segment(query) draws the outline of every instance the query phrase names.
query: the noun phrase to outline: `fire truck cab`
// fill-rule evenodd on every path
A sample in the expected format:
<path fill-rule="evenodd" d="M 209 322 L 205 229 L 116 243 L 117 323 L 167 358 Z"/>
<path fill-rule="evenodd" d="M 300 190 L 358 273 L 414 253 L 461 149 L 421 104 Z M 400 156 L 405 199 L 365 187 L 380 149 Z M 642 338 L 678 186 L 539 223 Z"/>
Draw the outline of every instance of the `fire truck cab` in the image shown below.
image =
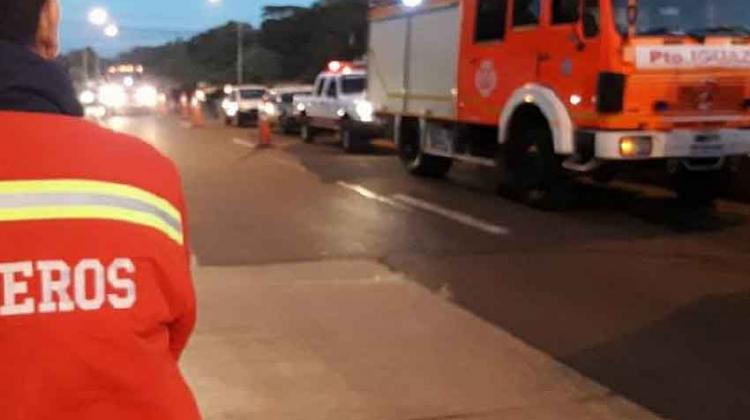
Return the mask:
<path fill-rule="evenodd" d="M 568 177 L 578 174 L 610 174 L 652 162 L 669 170 L 678 194 L 692 201 L 708 202 L 727 180 L 726 175 L 740 157 L 750 153 L 750 12 L 744 0 L 427 0 L 412 2 L 380 1 L 370 12 L 369 96 L 378 114 L 393 117 L 395 139 L 404 164 L 413 174 L 444 176 L 455 159 L 496 167 L 504 180 L 527 203 L 542 207 L 558 205 Z"/>

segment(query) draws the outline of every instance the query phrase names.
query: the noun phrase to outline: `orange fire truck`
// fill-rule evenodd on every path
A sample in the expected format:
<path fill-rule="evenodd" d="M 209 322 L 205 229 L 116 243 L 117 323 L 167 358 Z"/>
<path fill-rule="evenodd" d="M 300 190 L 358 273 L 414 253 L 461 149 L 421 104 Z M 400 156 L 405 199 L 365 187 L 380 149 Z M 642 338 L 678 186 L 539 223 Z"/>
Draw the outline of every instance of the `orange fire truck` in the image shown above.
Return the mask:
<path fill-rule="evenodd" d="M 659 166 L 668 170 L 678 194 L 692 203 L 711 201 L 741 157 L 750 154 L 750 11 L 745 0 L 379 0 L 370 11 L 369 85 L 368 96 L 379 116 L 393 121 L 395 140 L 406 168 L 414 174 L 433 176 L 446 175 L 455 159 L 498 168 L 500 176 L 524 202 L 541 207 L 554 207 L 562 202 L 568 179 L 580 173 L 605 179 L 625 169 Z"/>

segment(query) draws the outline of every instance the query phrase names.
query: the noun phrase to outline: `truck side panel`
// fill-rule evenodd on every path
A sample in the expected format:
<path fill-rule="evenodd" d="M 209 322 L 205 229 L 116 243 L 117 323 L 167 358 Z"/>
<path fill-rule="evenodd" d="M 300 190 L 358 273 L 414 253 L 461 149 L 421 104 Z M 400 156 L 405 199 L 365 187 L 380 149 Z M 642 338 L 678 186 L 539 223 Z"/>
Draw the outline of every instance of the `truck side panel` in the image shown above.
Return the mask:
<path fill-rule="evenodd" d="M 370 92 L 369 99 L 374 102 L 379 110 L 391 113 L 415 115 L 429 115 L 435 118 L 455 119 L 456 115 L 455 100 L 455 91 L 457 80 L 457 59 L 458 55 L 460 18 L 458 1 L 440 7 L 427 9 L 410 15 L 403 15 L 372 22 L 370 65 Z M 408 55 L 408 62 L 403 61 Z"/>
<path fill-rule="evenodd" d="M 434 117 L 456 119 L 455 98 L 454 94 L 457 83 L 457 62 L 459 42 L 459 9 L 457 5 L 453 7 L 444 8 L 418 15 L 413 18 L 407 93 L 407 113 L 421 115 L 430 114 Z"/>
<path fill-rule="evenodd" d="M 407 27 L 407 19 L 397 18 L 375 21 L 371 22 L 370 37 L 370 50 L 368 54 L 368 99 L 375 105 L 377 110 L 398 113 L 403 110 L 403 100 L 401 94 L 404 88 L 404 73 L 405 43 Z"/>

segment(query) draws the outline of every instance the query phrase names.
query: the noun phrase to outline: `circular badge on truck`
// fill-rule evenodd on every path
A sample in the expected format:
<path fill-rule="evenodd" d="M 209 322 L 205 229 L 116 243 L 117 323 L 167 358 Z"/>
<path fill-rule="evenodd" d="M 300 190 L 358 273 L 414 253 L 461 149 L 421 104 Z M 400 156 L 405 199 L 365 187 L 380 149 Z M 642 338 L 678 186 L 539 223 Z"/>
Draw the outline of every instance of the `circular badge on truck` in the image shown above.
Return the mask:
<path fill-rule="evenodd" d="M 486 59 L 479 64 L 475 77 L 475 85 L 480 95 L 485 98 L 489 98 L 493 93 L 497 87 L 498 78 L 495 66 L 492 60 Z"/>

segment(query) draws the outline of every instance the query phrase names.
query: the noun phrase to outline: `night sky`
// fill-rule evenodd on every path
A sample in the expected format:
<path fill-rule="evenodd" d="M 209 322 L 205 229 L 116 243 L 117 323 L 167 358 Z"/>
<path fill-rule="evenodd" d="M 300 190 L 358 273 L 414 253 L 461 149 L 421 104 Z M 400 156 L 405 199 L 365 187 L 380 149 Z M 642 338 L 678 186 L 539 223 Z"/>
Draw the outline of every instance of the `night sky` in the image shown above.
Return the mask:
<path fill-rule="evenodd" d="M 223 0 L 218 4 L 212 4 L 207 0 L 61 0 L 63 8 L 62 39 L 63 52 L 87 46 L 95 48 L 102 55 L 111 56 L 136 46 L 158 45 L 180 37 L 187 38 L 206 29 L 220 25 L 230 20 L 240 20 L 250 22 L 256 26 L 260 23 L 262 7 L 266 5 L 309 5 L 313 0 Z M 94 27 L 87 22 L 88 11 L 97 6 L 101 6 L 108 9 L 113 19 L 121 28 L 120 36 L 115 39 L 105 38 L 100 28 Z"/>

